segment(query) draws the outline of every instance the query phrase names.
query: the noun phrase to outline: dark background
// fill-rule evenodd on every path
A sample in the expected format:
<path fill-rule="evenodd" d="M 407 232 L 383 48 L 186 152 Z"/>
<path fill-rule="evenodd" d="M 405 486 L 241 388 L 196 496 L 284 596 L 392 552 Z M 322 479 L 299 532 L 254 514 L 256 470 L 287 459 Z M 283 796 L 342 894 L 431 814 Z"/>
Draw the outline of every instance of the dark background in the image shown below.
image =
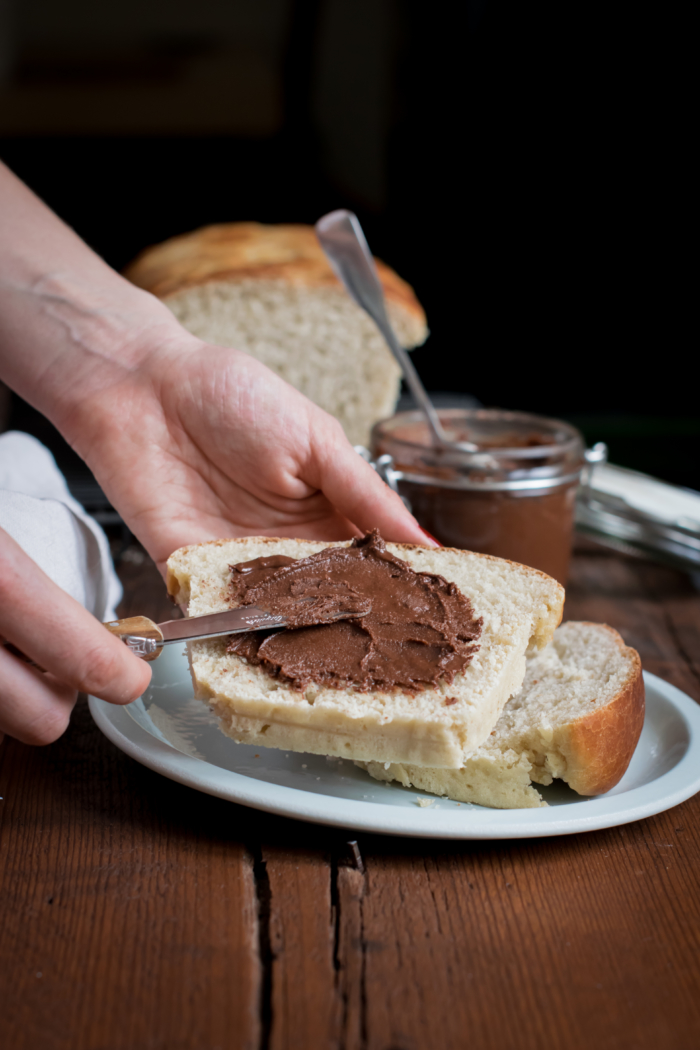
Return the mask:
<path fill-rule="evenodd" d="M 692 372 L 696 339 L 688 313 L 686 185 L 689 149 L 680 108 L 686 89 L 680 27 L 668 27 L 655 7 L 623 11 L 588 3 L 550 9 L 488 0 L 448 5 L 402 0 L 84 0 L 6 0 L 0 11 L 0 156 L 110 263 L 120 269 L 145 245 L 213 221 L 313 222 L 326 211 L 345 205 L 358 213 L 374 250 L 413 284 L 427 311 L 432 336 L 413 358 L 428 389 L 473 394 L 483 403 L 565 417 L 580 425 L 589 441 L 607 440 L 612 460 L 700 490 L 700 430 Z M 45 424 L 15 397 L 9 423 L 36 432 L 65 455 Z"/>

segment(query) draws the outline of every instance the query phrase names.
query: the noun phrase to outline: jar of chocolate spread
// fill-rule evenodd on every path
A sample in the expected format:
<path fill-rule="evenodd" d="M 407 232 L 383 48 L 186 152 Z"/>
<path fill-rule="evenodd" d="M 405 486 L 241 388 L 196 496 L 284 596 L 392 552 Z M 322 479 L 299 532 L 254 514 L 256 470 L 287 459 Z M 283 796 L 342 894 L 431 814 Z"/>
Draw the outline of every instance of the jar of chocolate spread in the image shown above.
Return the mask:
<path fill-rule="evenodd" d="M 374 425 L 371 452 L 387 480 L 407 499 L 418 522 L 444 545 L 496 555 L 540 569 L 565 584 L 572 544 L 576 489 L 586 462 L 582 434 L 565 422 L 529 414 L 495 409 L 440 409 L 439 416 L 448 438 L 457 444 L 476 446 L 476 450 L 435 447 L 421 411 L 407 411 Z"/>

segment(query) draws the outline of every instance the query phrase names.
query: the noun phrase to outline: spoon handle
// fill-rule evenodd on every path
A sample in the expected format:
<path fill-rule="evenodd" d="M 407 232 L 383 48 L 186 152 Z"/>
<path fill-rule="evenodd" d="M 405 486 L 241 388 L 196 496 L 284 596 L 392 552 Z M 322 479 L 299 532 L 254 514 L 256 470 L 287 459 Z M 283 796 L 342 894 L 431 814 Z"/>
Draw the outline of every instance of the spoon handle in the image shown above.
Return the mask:
<path fill-rule="evenodd" d="M 426 416 L 435 444 L 442 445 L 449 444 L 436 411 L 409 356 L 396 337 L 387 315 L 384 296 L 371 253 L 358 219 L 352 212 L 342 209 L 324 215 L 317 223 L 315 228 L 321 246 L 336 274 L 352 298 L 375 322 L 400 366 L 407 383 L 416 401 Z"/>

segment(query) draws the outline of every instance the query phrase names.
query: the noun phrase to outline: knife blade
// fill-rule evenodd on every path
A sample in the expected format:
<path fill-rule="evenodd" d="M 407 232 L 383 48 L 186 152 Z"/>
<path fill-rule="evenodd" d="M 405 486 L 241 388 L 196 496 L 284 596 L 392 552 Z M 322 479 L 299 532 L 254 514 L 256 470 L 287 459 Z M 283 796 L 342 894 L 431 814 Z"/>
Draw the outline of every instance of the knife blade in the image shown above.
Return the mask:
<path fill-rule="evenodd" d="M 178 642 L 200 640 L 214 637 L 253 631 L 286 628 L 291 620 L 297 625 L 300 616 L 307 621 L 302 626 L 330 623 L 365 615 L 371 611 L 371 601 L 362 599 L 323 604 L 314 597 L 290 602 L 288 615 L 272 613 L 257 606 L 243 606 L 212 614 L 166 621 L 158 624 L 146 617 L 138 616 L 109 622 L 104 624 L 109 631 L 122 639 L 135 655 L 150 661 L 157 659 L 165 645 Z M 316 614 L 312 610 L 315 602 L 317 607 Z"/>

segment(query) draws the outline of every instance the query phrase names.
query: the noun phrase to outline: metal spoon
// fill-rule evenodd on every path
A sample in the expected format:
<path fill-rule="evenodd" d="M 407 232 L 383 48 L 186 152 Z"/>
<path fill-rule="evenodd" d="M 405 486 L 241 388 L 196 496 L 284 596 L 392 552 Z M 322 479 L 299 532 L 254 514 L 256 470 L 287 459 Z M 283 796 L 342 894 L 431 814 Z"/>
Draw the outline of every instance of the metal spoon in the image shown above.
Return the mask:
<path fill-rule="evenodd" d="M 402 370 L 405 379 L 416 401 L 426 417 L 435 444 L 445 447 L 455 447 L 446 436 L 436 411 L 406 351 L 399 342 L 388 319 L 383 291 L 369 247 L 358 219 L 351 211 L 340 209 L 323 216 L 316 224 L 316 232 L 321 246 L 336 274 L 352 298 L 375 322 Z M 468 452 L 478 452 L 477 446 L 467 442 L 460 442 L 456 447 Z"/>

